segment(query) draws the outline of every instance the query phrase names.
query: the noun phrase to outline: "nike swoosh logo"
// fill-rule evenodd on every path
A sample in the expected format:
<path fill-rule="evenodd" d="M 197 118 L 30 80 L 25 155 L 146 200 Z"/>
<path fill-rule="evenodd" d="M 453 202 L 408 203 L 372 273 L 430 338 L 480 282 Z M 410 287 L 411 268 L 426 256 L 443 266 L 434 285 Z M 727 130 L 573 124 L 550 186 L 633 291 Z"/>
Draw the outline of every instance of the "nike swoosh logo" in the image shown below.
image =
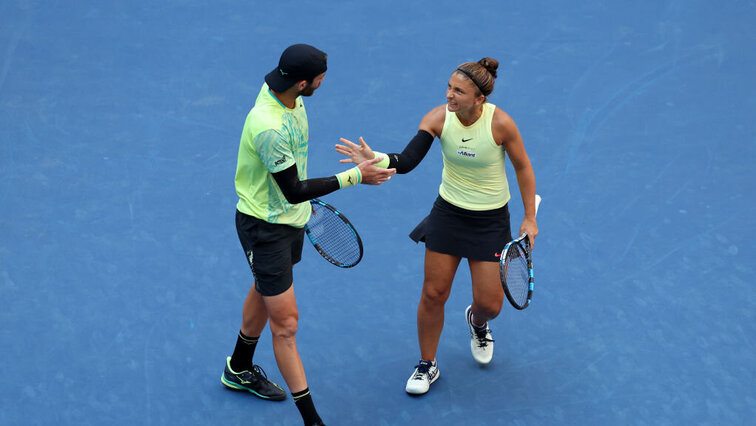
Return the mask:
<path fill-rule="evenodd" d="M 473 139 L 474 138 L 467 138 L 469 139 L 462 138 L 461 140 L 463 143 L 469 141 Z"/>
<path fill-rule="evenodd" d="M 495 253 L 494 255 L 495 257 L 499 257 L 502 255 L 499 253 Z"/>

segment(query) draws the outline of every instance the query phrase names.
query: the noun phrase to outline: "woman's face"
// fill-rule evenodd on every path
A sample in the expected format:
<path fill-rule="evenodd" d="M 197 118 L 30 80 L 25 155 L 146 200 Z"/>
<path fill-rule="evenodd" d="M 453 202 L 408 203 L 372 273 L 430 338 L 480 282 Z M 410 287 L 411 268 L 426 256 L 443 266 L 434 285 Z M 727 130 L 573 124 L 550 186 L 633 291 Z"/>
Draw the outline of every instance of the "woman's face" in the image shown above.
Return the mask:
<path fill-rule="evenodd" d="M 467 77 L 459 72 L 454 71 L 451 76 L 448 83 L 448 87 L 446 92 L 447 106 L 449 111 L 454 112 L 463 112 L 483 102 L 485 98 L 479 91 L 473 82 Z"/>

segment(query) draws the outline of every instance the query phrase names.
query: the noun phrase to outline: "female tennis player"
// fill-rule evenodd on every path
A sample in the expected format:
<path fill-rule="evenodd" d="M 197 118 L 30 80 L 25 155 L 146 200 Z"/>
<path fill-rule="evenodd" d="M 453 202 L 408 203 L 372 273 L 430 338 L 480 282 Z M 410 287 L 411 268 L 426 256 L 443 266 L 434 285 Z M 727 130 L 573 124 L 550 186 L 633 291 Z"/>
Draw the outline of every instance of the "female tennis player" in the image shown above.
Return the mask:
<path fill-rule="evenodd" d="M 501 249 L 511 240 L 508 205 L 510 194 L 505 168 L 505 159 L 508 155 L 514 167 L 524 207 L 525 217 L 520 227 L 520 234 L 527 233 L 532 243 L 538 233 L 534 202 L 536 190 L 535 176 L 518 129 L 510 116 L 486 100 L 493 90 L 498 66 L 496 59 L 484 58 L 479 61 L 463 63 L 451 73 L 446 94 L 446 104 L 434 108 L 423 117 L 417 133 L 401 153 L 384 154 L 373 151 L 361 137 L 359 145 L 343 138 L 335 149 L 349 158 L 340 161 L 357 163 L 382 156 L 378 166 L 396 168 L 398 174 L 409 173 L 427 154 L 435 137 L 440 139 L 444 163 L 439 194 L 429 214 L 410 234 L 411 239 L 426 244 L 423 288 L 417 312 L 417 327 L 421 359 L 406 384 L 406 393 L 423 395 L 439 376 L 436 353 L 444 322 L 445 303 L 449 296 L 454 276 L 462 258 L 467 258 L 472 278 L 472 303 L 464 312 L 470 333 L 472 357 L 480 364 L 487 364 L 492 360 L 494 342 L 488 322 L 496 317 L 502 308 L 504 293 L 499 276 L 499 258 Z"/>

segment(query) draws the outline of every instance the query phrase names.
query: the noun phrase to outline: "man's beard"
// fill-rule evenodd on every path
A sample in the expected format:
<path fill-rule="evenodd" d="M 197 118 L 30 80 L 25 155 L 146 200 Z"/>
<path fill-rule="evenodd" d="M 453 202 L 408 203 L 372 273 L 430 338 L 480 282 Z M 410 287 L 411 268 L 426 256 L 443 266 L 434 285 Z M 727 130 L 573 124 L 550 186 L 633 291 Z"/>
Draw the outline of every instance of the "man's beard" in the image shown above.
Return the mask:
<path fill-rule="evenodd" d="M 306 87 L 299 91 L 299 95 L 302 96 L 308 97 L 312 95 L 316 89 L 316 88 L 313 87 L 311 83 L 308 83 Z"/>

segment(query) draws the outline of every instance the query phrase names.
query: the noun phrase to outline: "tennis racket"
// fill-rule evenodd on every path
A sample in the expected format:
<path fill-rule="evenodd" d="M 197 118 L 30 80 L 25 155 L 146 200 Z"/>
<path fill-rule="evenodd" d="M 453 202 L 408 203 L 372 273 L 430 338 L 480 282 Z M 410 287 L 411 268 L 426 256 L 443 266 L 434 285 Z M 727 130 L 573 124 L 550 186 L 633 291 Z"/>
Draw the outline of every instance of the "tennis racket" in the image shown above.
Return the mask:
<path fill-rule="evenodd" d="M 318 252 L 329 262 L 341 268 L 349 268 L 359 264 L 363 254 L 363 246 L 360 238 L 356 230 L 346 217 L 330 204 L 318 199 L 311 199 L 312 215 L 305 227 L 305 231 L 310 241 Z"/>
<path fill-rule="evenodd" d="M 516 239 L 508 243 L 502 251 L 500 259 L 500 279 L 507 298 L 514 308 L 520 310 L 524 309 L 530 304 L 534 286 L 534 280 L 532 260 L 531 256 L 530 243 L 527 234 L 523 234 Z M 536 194 L 535 199 L 535 203 L 536 215 L 542 198 Z"/>

